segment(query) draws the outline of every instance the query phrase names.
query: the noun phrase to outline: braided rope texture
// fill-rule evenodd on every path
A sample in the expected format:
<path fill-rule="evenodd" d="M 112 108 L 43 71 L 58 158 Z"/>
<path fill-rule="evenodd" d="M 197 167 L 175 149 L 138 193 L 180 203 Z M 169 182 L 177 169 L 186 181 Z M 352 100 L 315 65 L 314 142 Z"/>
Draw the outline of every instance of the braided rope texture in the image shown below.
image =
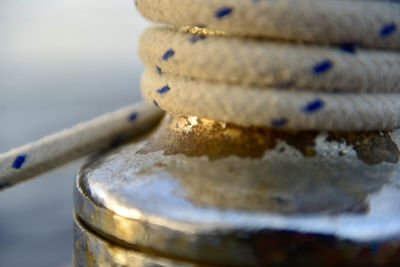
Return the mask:
<path fill-rule="evenodd" d="M 154 21 L 170 24 L 174 27 L 155 27 L 148 30 L 141 37 L 139 53 L 147 68 L 142 78 L 142 91 L 145 98 L 159 107 L 173 113 L 198 116 L 245 125 L 321 130 L 370 130 L 399 128 L 400 94 L 400 56 L 397 50 L 400 46 L 400 5 L 399 1 L 367 0 L 182 0 L 139 0 L 135 2 L 143 15 Z"/>
<path fill-rule="evenodd" d="M 137 7 L 144 16 L 154 21 L 177 26 L 205 26 L 212 30 L 222 31 L 230 35 L 265 37 L 266 38 L 309 42 L 314 43 L 334 43 L 338 44 L 351 41 L 357 42 L 364 47 L 391 49 L 396 50 L 400 48 L 400 34 L 393 34 L 393 28 L 397 28 L 400 22 L 398 1 L 350 0 L 189 0 L 136 0 Z"/>
<path fill-rule="evenodd" d="M 103 115 L 90 121 L 78 124 L 73 127 L 51 135 L 40 140 L 23 146 L 0 155 L 0 191 L 5 189 L 62 165 L 73 160 L 84 156 L 91 152 L 107 148 L 113 145 L 117 145 L 129 137 L 135 136 L 147 131 L 156 125 L 160 120 L 164 113 L 143 101 L 142 103 L 137 103 Z"/>

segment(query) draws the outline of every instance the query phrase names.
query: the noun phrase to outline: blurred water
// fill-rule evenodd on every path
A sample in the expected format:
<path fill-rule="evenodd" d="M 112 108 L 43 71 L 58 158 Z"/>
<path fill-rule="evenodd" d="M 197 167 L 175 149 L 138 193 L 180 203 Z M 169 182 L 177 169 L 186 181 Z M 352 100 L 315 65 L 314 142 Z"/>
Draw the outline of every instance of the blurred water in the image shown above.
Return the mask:
<path fill-rule="evenodd" d="M 89 119 L 140 99 L 139 80 L 142 67 L 136 52 L 139 35 L 148 24 L 134 9 L 133 0 L 0 0 L 0 152 L 4 152 L 14 147 L 37 139 L 52 132 L 71 126 L 77 122 Z M 37 179 L 20 185 L 0 193 L 0 266 L 63 266 L 71 262 L 72 179 L 82 160 L 42 176 Z"/>

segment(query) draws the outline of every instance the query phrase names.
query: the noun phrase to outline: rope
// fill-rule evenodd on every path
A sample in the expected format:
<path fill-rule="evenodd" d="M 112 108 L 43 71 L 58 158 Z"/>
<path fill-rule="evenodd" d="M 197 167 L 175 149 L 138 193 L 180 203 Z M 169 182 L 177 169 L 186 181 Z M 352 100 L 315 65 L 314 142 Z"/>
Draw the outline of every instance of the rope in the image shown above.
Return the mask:
<path fill-rule="evenodd" d="M 147 68 L 142 78 L 142 92 L 146 99 L 161 108 L 173 113 L 203 117 L 248 126 L 276 127 L 306 130 L 373 130 L 398 128 L 400 124 L 400 55 L 396 49 L 400 48 L 400 5 L 398 1 L 362 0 L 241 0 L 137 0 L 137 6 L 143 15 L 154 21 L 170 24 L 174 27 L 156 27 L 145 32 L 140 41 L 139 53 Z"/>
<path fill-rule="evenodd" d="M 164 75 L 160 76 L 157 72 L 148 70 L 144 74 L 142 80 L 142 92 L 145 98 L 151 101 L 155 101 L 159 107 L 173 113 L 192 115 L 227 122 L 232 122 L 243 126 L 264 125 L 271 127 L 279 127 L 299 129 L 370 130 L 377 129 L 389 129 L 394 125 L 400 125 L 400 119 L 398 115 L 400 108 L 400 94 L 340 94 L 316 93 L 308 91 L 292 92 L 269 88 L 265 89 L 213 83 Z"/>
<path fill-rule="evenodd" d="M 142 79 L 142 91 L 145 98 L 157 107 L 176 114 L 192 115 L 247 126 L 258 126 L 322 130 L 362 130 L 391 129 L 400 127 L 400 64 L 400 56 L 397 51 L 400 47 L 400 1 L 369 0 L 138 0 L 134 2 L 144 16 L 154 21 L 169 24 L 171 27 L 156 27 L 145 32 L 141 38 L 139 52 L 147 67 Z M 150 128 L 158 122 L 162 114 L 161 110 L 141 104 L 128 107 L 44 138 L 39 141 L 0 155 L 0 190 L 83 156 L 90 152 L 107 147 L 116 140 L 139 133 Z"/>
<path fill-rule="evenodd" d="M 202 39 L 197 35 L 190 35 L 172 30 L 164 27 L 158 27 L 147 30 L 141 37 L 139 50 L 142 60 L 150 69 L 155 70 L 160 67 L 165 74 L 176 76 L 189 77 L 219 83 L 250 85 L 260 87 L 301 88 L 308 90 L 318 91 L 388 93 L 400 91 L 400 53 L 389 51 L 369 50 L 347 47 L 329 47 L 310 45 L 302 45 L 279 42 L 269 42 L 250 39 L 229 38 L 225 37 L 200 35 Z M 332 66 L 330 70 L 324 73 L 314 70 L 325 62 L 329 62 Z M 176 53 L 167 60 L 163 60 L 163 56 L 168 49 L 173 49 Z"/>
<path fill-rule="evenodd" d="M 146 103 L 138 103 L 101 116 L 88 122 L 79 124 L 73 127 L 46 137 L 36 142 L 28 144 L 0 155 L 0 190 L 7 188 L 47 171 L 51 170 L 73 160 L 84 156 L 91 152 L 103 149 L 119 143 L 127 138 L 141 133 L 151 128 L 158 123 L 163 113 Z"/>
<path fill-rule="evenodd" d="M 400 49 L 400 36 L 397 29 L 400 24 L 399 1 L 367 0 L 189 0 L 136 0 L 137 7 L 143 15 L 153 21 L 173 25 L 177 27 L 184 26 L 206 26 L 209 30 L 222 31 L 229 35 L 265 37 L 264 38 L 296 41 L 300 40 L 308 43 L 339 44 L 353 42 L 365 47 L 391 49 Z"/>

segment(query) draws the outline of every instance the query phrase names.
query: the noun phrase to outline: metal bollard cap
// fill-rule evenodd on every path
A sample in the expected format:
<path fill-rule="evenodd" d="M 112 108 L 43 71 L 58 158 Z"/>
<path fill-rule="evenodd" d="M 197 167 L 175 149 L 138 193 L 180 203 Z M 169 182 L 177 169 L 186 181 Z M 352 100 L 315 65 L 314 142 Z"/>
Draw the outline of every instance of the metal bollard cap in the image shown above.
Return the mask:
<path fill-rule="evenodd" d="M 321 132 L 305 133 L 298 132 L 289 138 L 287 133 L 263 129 L 245 129 L 208 120 L 188 117 L 165 118 L 164 123 L 148 141 L 121 147 L 89 163 L 80 170 L 76 180 L 74 202 L 75 211 L 80 220 L 97 234 L 124 246 L 165 257 L 206 264 L 245 265 L 252 266 L 287 263 L 308 264 L 358 263 L 363 262 L 375 264 L 397 262 L 400 249 L 400 171 L 398 163 L 397 132 L 358 134 L 346 134 Z M 255 138 L 245 143 L 258 142 L 258 147 L 275 141 L 274 146 L 266 146 L 265 153 L 246 156 L 237 154 L 246 150 L 240 142 L 243 131 L 253 132 Z M 206 143 L 213 144 L 214 152 L 207 156 L 200 153 Z M 308 149 L 297 147 L 293 140 L 295 136 L 303 136 L 302 144 L 309 144 Z M 192 138 L 193 150 L 175 148 Z M 163 138 L 171 133 L 177 138 Z M 201 136 L 208 136 L 209 140 L 201 140 Z M 250 138 L 252 133 L 246 132 L 246 138 Z M 312 138 L 313 142 L 307 143 L 307 138 Z M 368 152 L 361 150 L 369 147 Z"/>

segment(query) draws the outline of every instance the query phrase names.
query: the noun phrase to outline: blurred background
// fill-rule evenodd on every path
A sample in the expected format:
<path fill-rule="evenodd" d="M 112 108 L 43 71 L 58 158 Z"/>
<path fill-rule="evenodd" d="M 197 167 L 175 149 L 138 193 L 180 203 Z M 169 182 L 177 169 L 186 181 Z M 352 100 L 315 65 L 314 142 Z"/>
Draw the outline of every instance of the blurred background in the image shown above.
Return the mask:
<path fill-rule="evenodd" d="M 139 88 L 139 82 L 142 66 L 136 52 L 139 35 L 149 24 L 136 11 L 132 0 L 0 0 L 0 153 L 28 142 L 34 141 L 46 135 L 113 110 L 141 99 Z M 52 267 L 57 266 L 70 266 L 72 261 L 72 189 L 74 175 L 83 161 L 81 160 L 41 176 L 37 179 L 0 192 L 0 265 L 5 267 L 14 266 Z"/>

